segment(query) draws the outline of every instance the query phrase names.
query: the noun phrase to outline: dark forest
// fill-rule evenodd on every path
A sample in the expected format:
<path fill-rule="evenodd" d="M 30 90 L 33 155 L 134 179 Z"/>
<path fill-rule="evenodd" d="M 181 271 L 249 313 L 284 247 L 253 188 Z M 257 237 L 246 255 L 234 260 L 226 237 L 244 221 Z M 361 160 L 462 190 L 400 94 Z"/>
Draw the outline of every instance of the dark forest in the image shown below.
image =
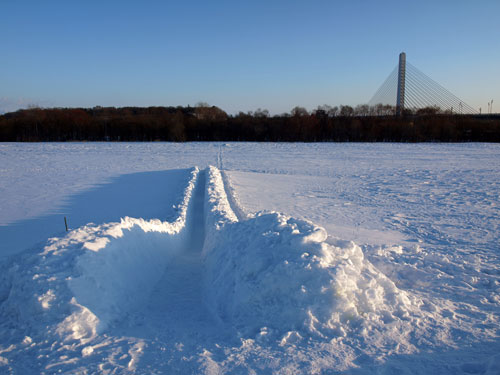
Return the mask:
<path fill-rule="evenodd" d="M 271 117 L 266 110 L 229 115 L 219 108 L 206 106 L 191 107 L 137 107 L 53 108 L 49 109 L 33 108 L 21 110 L 0 116 L 0 142 L 78 141 L 235 141 L 292 142 L 500 142 L 500 115 L 461 115 L 441 112 L 438 108 L 428 108 L 415 111 L 406 111 L 403 117 L 395 117 L 393 106 L 358 106 L 354 108 L 347 106 L 335 107 L 323 106 L 311 112 L 297 106 L 289 113 Z"/>

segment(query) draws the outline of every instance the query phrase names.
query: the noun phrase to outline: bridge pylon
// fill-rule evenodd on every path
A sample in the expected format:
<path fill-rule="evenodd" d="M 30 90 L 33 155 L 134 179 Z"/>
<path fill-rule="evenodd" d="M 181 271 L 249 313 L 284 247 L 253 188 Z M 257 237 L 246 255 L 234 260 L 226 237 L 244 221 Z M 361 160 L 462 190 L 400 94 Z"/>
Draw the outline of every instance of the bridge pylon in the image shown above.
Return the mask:
<path fill-rule="evenodd" d="M 406 67 L 406 54 L 402 51 L 399 56 L 398 77 L 397 89 L 396 112 L 396 116 L 402 116 L 404 111 L 405 105 L 405 89 Z"/>
<path fill-rule="evenodd" d="M 389 106 L 393 109 L 396 104 L 395 110 L 396 116 L 403 116 L 405 112 L 410 113 L 416 113 L 421 109 L 425 110 L 421 113 L 478 114 L 476 110 L 419 70 L 409 62 L 407 61 L 405 52 L 401 52 L 399 56 L 399 64 L 397 64 L 369 102 L 369 106 Z"/>

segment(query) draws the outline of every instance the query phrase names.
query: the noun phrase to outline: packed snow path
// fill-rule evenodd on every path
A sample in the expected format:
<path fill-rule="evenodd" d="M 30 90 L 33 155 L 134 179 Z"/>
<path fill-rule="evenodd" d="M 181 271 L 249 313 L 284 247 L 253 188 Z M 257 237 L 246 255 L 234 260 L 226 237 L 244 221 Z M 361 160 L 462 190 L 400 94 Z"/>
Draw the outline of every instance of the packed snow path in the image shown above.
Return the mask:
<path fill-rule="evenodd" d="M 158 339 L 163 341 L 198 343 L 204 339 L 199 336 L 205 333 L 208 327 L 213 328 L 212 335 L 216 332 L 217 323 L 205 306 L 204 296 L 202 251 L 205 238 L 205 217 L 204 212 L 206 175 L 205 171 L 201 171 L 198 176 L 192 199 L 192 203 L 188 210 L 184 239 L 180 244 L 180 248 L 170 260 L 160 280 L 154 287 L 144 309 L 135 313 L 121 328 L 142 337 L 148 335 L 150 339 Z"/>
<path fill-rule="evenodd" d="M 204 223 L 204 206 L 205 174 L 202 170 L 199 175 L 193 197 L 193 204 L 189 211 L 186 226 L 185 241 L 180 250 L 169 262 L 161 279 L 155 287 L 149 301 L 148 305 L 150 312 L 159 317 L 157 323 L 163 320 L 180 321 L 184 320 L 195 322 L 199 321 L 201 316 L 200 306 L 203 306 L 202 299 L 202 261 L 201 254 L 205 236 Z"/>

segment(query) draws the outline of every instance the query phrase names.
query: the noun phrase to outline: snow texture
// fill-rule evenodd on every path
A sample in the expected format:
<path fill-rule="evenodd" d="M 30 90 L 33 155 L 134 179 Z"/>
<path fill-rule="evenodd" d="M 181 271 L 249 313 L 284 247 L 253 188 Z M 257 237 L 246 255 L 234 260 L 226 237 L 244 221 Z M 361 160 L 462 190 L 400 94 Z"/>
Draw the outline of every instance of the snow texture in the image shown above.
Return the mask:
<path fill-rule="evenodd" d="M 122 145 L 0 145 L 6 161 L 2 176 L 20 176 L 19 192 L 25 192 L 29 198 L 16 204 L 10 201 L 17 195 L 3 183 L 2 208 L 2 255 L 0 266 L 0 373 L 40 374 L 133 373 L 272 373 L 280 374 L 343 373 L 364 374 L 389 373 L 500 374 L 500 282 L 498 236 L 498 186 L 500 149 L 494 145 L 366 145 L 258 145 L 254 144 Z M 33 197 L 24 181 L 45 180 L 14 168 L 29 162 L 16 160 L 19 150 L 43 156 L 54 152 L 55 171 L 41 171 L 41 176 L 77 181 L 68 189 L 73 193 L 83 190 L 53 212 L 29 205 L 61 193 L 43 188 Z M 144 158 L 154 163 L 155 154 L 170 170 L 140 172 Z M 60 210 L 75 220 L 68 234 L 57 229 L 54 218 L 61 218 Z M 49 238 L 41 244 L 42 231 L 21 238 L 21 232 L 43 223 Z M 96 162 L 105 155 L 113 161 L 107 173 Z M 23 221 L 9 208 L 17 205 L 27 212 Z M 68 154 L 74 153 L 75 170 L 66 170 Z M 103 183 L 102 177 L 110 182 L 89 190 L 88 184 Z M 84 151 L 89 152 L 82 164 L 77 164 Z M 118 162 L 127 153 L 129 163 Z M 201 168 L 178 169 L 192 164 Z"/>

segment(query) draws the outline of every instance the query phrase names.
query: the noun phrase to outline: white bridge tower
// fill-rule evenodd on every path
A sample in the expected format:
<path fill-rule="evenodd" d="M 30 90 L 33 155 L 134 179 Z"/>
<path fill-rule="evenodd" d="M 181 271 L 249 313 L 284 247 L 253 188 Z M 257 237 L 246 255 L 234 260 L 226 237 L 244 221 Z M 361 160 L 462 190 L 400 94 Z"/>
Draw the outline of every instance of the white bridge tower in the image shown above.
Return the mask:
<path fill-rule="evenodd" d="M 406 65 L 406 55 L 403 51 L 399 56 L 398 80 L 397 91 L 396 112 L 397 116 L 402 116 L 404 111 L 405 105 L 405 87 Z"/>

